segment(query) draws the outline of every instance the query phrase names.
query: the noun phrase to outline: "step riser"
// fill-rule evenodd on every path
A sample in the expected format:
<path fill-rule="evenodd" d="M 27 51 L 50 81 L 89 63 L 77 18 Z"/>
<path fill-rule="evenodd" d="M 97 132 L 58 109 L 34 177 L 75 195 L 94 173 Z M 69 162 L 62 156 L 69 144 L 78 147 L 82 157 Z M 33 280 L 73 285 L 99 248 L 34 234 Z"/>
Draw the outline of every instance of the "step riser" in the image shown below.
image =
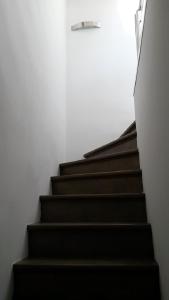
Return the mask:
<path fill-rule="evenodd" d="M 139 161 L 139 157 L 138 153 L 133 154 L 128 156 L 124 156 L 115 158 L 111 158 L 98 161 L 91 162 L 87 162 L 85 159 L 85 163 L 79 163 L 72 165 L 68 165 L 60 166 L 60 174 L 63 175 L 79 174 L 100 172 L 104 172 L 126 170 L 136 170 L 140 168 Z"/>
<path fill-rule="evenodd" d="M 36 229 L 28 231 L 29 245 L 29 253 L 30 257 L 67 258 L 114 258 L 144 258 L 146 259 L 153 258 L 153 252 L 152 239 L 150 227 L 142 228 L 113 228 L 83 228 L 85 227 L 71 228 L 48 229 Z"/>
<path fill-rule="evenodd" d="M 144 198 L 128 199 L 122 198 L 112 199 L 108 199 L 104 197 L 100 199 L 84 199 L 86 198 L 80 199 L 64 199 L 48 200 L 41 202 L 41 222 L 78 222 L 109 222 L 122 223 L 129 222 L 127 223 L 145 222 L 147 221 L 146 214 L 146 207 Z"/>
<path fill-rule="evenodd" d="M 141 175 L 135 174 L 137 175 L 130 175 L 106 177 L 99 177 L 83 178 L 85 177 L 80 178 L 59 180 L 53 180 L 52 183 L 52 190 L 53 194 L 62 194 L 60 195 L 69 194 L 101 194 L 124 193 L 142 193 L 143 189 L 142 183 L 142 179 Z"/>
<path fill-rule="evenodd" d="M 69 271 L 63 270 L 28 270 L 19 272 L 15 271 L 15 289 L 14 300 L 33 300 L 41 299 L 45 300 L 49 299 L 72 300 L 87 300 L 85 299 L 94 300 L 100 299 L 111 300 L 113 299 L 118 300 L 151 300 L 149 299 L 160 300 L 159 281 L 159 277 L 158 270 L 125 271 L 99 270 L 94 271 L 89 269 L 90 270 L 74 270 L 76 271 L 68 270 Z"/>
<path fill-rule="evenodd" d="M 119 152 L 130 151 L 128 150 L 133 150 L 137 149 L 137 138 L 135 137 L 131 138 L 133 139 L 128 139 L 120 142 L 111 146 L 107 147 L 104 149 L 98 151 L 94 153 L 87 155 L 85 155 L 85 157 L 90 158 L 98 157 L 103 155 L 110 154 L 114 154 Z"/>

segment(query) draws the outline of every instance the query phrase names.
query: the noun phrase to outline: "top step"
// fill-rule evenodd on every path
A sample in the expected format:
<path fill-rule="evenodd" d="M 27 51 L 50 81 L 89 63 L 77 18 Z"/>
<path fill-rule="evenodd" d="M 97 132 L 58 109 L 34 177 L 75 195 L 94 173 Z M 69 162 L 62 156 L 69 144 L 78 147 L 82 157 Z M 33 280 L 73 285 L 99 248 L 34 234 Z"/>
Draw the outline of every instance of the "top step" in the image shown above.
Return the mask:
<path fill-rule="evenodd" d="M 136 122 L 134 121 L 123 133 L 121 136 L 124 136 L 136 130 Z"/>
<path fill-rule="evenodd" d="M 92 151 L 85 154 L 84 157 L 87 158 L 92 158 L 101 156 L 107 154 L 111 154 L 119 152 L 127 151 L 132 150 L 136 150 L 137 148 L 137 134 L 136 130 L 133 131 L 125 135 L 122 135 L 121 137 L 114 141 L 96 149 Z"/>

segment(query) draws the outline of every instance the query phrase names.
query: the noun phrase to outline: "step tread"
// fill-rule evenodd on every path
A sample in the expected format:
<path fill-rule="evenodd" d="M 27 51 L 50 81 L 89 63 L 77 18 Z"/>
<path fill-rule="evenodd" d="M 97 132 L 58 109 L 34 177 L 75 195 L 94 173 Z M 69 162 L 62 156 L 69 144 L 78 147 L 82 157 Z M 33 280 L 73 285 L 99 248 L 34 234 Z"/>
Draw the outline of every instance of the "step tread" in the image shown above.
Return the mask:
<path fill-rule="evenodd" d="M 89 222 L 81 223 L 76 223 L 70 222 L 72 223 L 68 223 L 64 222 L 66 223 L 40 223 L 32 224 L 27 226 L 28 230 L 28 231 L 35 230 L 41 230 L 48 229 L 46 230 L 65 229 L 74 229 L 78 228 L 85 229 L 98 229 L 102 228 L 109 229 L 127 229 L 125 230 L 134 229 L 150 229 L 151 227 L 152 226 L 148 223 L 105 223 L 87 223 Z"/>
<path fill-rule="evenodd" d="M 84 155 L 85 158 L 89 158 L 87 157 L 101 151 L 102 150 L 104 150 L 112 146 L 120 143 L 129 139 L 133 138 L 137 136 L 137 132 L 135 129 L 134 131 L 123 136 L 122 136 L 115 140 L 102 146 L 95 149 L 85 154 Z"/>
<path fill-rule="evenodd" d="M 141 199 L 145 199 L 145 194 L 143 193 L 115 193 L 113 194 L 74 194 L 66 195 L 68 194 L 62 195 L 49 195 L 51 196 L 46 195 L 42 195 L 40 196 L 40 200 L 41 202 L 46 201 L 54 201 L 62 199 L 83 199 L 97 199 L 95 200 L 105 198 L 112 200 L 113 199 L 122 199 L 126 198 L 127 199 L 131 199 L 135 200 L 137 198 Z"/>
<path fill-rule="evenodd" d="M 93 173 L 77 174 L 69 175 L 57 176 L 51 177 L 51 180 L 54 181 L 59 181 L 75 179 L 91 178 L 96 177 L 94 178 L 105 177 L 115 177 L 129 175 L 141 175 L 142 173 L 143 172 L 139 169 L 137 170 L 125 170 L 109 172 L 101 172 Z"/>
<path fill-rule="evenodd" d="M 138 149 L 134 149 L 136 150 L 132 150 L 119 152 L 112 154 L 108 154 L 102 155 L 98 157 L 89 158 L 75 161 L 63 163 L 61 164 L 60 165 L 61 168 L 64 167 L 75 165 L 84 164 L 86 164 L 94 162 L 106 160 L 111 159 L 122 158 L 120 157 L 130 156 L 134 154 L 139 154 Z"/>
<path fill-rule="evenodd" d="M 14 269 L 31 268 L 35 267 L 50 268 L 55 268 L 59 267 L 66 268 L 74 268 L 79 267 L 86 268 L 91 267 L 95 268 L 104 267 L 114 268 L 131 269 L 140 268 L 147 269 L 151 269 L 158 268 L 158 265 L 156 261 L 152 259 L 153 260 L 140 259 L 142 260 L 128 259 L 118 259 L 114 260 L 102 259 L 47 259 L 31 259 L 27 258 L 14 264 Z"/>

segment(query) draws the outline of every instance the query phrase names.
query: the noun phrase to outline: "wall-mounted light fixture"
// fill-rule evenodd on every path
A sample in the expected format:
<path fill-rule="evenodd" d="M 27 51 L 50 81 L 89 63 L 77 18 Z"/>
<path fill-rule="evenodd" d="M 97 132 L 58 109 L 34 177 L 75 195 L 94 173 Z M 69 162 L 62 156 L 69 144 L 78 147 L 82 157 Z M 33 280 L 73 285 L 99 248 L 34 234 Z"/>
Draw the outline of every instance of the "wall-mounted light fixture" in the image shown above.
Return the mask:
<path fill-rule="evenodd" d="M 74 31 L 88 29 L 101 28 L 101 23 L 99 22 L 87 21 L 83 21 L 85 22 L 81 22 L 72 26 L 71 25 L 71 30 Z"/>

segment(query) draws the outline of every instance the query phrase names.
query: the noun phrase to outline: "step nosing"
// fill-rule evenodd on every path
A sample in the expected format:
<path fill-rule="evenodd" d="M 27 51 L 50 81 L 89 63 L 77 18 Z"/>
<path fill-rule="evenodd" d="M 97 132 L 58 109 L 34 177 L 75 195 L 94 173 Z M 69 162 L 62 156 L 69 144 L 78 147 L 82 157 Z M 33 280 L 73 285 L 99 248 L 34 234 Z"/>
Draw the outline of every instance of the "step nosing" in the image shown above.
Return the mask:
<path fill-rule="evenodd" d="M 109 177 L 115 177 L 126 176 L 141 175 L 142 173 L 143 172 L 139 169 L 135 169 L 137 170 L 124 170 L 109 172 L 101 172 L 93 173 L 75 174 L 71 175 L 55 176 L 51 177 L 52 182 L 53 181 L 57 181 L 68 180 L 79 178 L 88 178 Z"/>
<path fill-rule="evenodd" d="M 138 149 L 134 149 L 136 150 L 123 151 L 111 154 L 107 154 L 97 157 L 85 159 L 76 161 L 68 162 L 60 164 L 60 168 L 62 168 L 77 165 L 89 164 L 93 162 L 102 161 L 111 159 L 115 159 L 119 157 L 131 156 L 137 154 L 139 154 Z"/>
<path fill-rule="evenodd" d="M 50 267 L 57 268 L 67 268 L 71 267 L 72 268 L 76 268 L 80 267 L 85 268 L 89 267 L 96 268 L 108 267 L 109 268 L 132 268 L 130 269 L 137 268 L 147 268 L 152 269 L 157 268 L 159 267 L 156 261 L 152 260 L 144 260 L 140 261 L 130 260 L 131 261 L 124 260 L 118 261 L 120 260 L 84 260 L 86 261 L 78 260 L 71 261 L 65 260 L 45 259 L 33 259 L 33 260 L 28 258 L 20 262 L 14 264 L 13 267 L 16 268 L 20 269 L 24 268 L 43 267 L 47 267 L 52 268 Z"/>
<path fill-rule="evenodd" d="M 77 194 L 53 195 L 48 195 L 50 196 L 45 195 L 41 195 L 40 197 L 40 201 L 54 201 L 64 199 L 76 200 L 81 199 L 94 199 L 96 200 L 104 198 L 112 200 L 115 199 L 127 199 L 135 201 L 137 199 L 141 199 L 145 200 L 145 194 L 143 193 L 115 193 L 113 194 Z"/>
<path fill-rule="evenodd" d="M 121 229 L 125 230 L 132 229 L 144 230 L 145 229 L 151 229 L 151 225 L 148 223 L 142 222 L 144 223 L 104 223 L 106 222 L 100 223 L 72 223 L 74 222 L 66 223 L 67 222 L 61 223 L 56 223 L 58 222 L 54 223 L 44 223 L 32 224 L 27 226 L 28 231 L 31 230 L 43 230 L 45 229 L 49 230 L 54 229 L 52 230 L 59 229 L 63 229 L 88 229 L 88 228 L 95 229 L 113 229 L 111 230 Z"/>
<path fill-rule="evenodd" d="M 112 146 L 122 142 L 129 139 L 137 136 L 137 132 L 135 129 L 133 132 L 120 137 L 112 142 L 108 143 L 103 146 L 97 148 L 85 154 L 84 157 L 89 157 L 89 156 L 100 152 L 101 151 L 106 149 Z"/>

